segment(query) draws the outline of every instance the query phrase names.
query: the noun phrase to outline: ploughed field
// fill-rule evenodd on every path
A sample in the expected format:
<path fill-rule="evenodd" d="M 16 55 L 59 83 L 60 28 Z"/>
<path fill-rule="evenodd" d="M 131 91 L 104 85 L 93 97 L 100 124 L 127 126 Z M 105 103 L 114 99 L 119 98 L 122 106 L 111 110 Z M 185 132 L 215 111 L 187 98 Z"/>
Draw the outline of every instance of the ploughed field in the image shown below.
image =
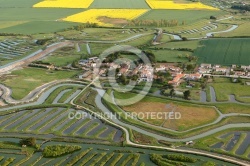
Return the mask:
<path fill-rule="evenodd" d="M 249 65 L 250 63 L 250 55 L 249 57 L 250 47 L 249 49 L 250 39 L 248 38 L 239 38 L 241 39 L 235 38 L 229 38 L 227 39 L 210 39 L 201 41 L 201 43 L 202 47 L 197 48 L 194 53 L 194 55 L 198 56 L 199 60 L 197 60 L 201 63 L 217 64 L 228 65 L 236 64 L 237 65 Z"/>

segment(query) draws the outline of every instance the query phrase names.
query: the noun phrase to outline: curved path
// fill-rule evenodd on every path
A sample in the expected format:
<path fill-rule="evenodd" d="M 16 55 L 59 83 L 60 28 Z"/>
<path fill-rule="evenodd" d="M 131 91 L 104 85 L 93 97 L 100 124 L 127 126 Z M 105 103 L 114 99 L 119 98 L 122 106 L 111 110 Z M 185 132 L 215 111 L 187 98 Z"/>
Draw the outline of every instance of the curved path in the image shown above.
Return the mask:
<path fill-rule="evenodd" d="M 250 103 L 246 103 L 242 102 L 236 100 L 236 98 L 234 94 L 228 95 L 229 96 L 228 100 L 229 99 L 228 101 L 217 101 L 216 97 L 216 93 L 214 88 L 211 86 L 209 86 L 211 101 L 209 102 L 207 100 L 207 96 L 205 91 L 201 91 L 200 98 L 200 102 L 207 103 L 213 103 L 211 104 L 222 103 L 235 103 L 243 105 L 250 105 Z"/>
<path fill-rule="evenodd" d="M 227 129 L 241 127 L 246 127 L 249 125 L 250 127 L 250 123 L 246 123 L 230 124 L 213 129 L 210 130 L 206 132 L 193 136 L 187 138 L 179 139 L 172 138 L 168 138 L 164 136 L 149 132 L 142 129 L 133 125 L 128 124 L 121 121 L 117 118 L 113 118 L 112 121 L 122 126 L 125 126 L 134 130 L 140 132 L 144 134 L 155 138 L 159 140 L 163 140 L 171 142 L 184 142 L 197 139 L 202 138 L 207 136 L 218 132 Z M 97 95 L 95 100 L 98 107 L 101 110 L 105 113 L 109 114 L 110 115 L 114 115 L 111 111 L 104 106 L 101 100 L 105 92 L 106 91 L 102 90 L 99 89 L 98 91 L 99 95 Z M 230 114 L 230 115 L 227 116 L 234 116 L 234 114 Z M 218 122 L 220 119 L 219 117 Z M 235 115 L 239 115 L 237 114 L 235 114 Z M 215 124 L 217 122 L 216 120 Z M 248 114 L 247 116 L 249 116 Z M 222 117 L 221 118 L 222 120 Z"/>
<path fill-rule="evenodd" d="M 231 25 L 233 26 L 228 29 L 223 31 L 219 31 L 211 32 L 207 33 L 206 36 L 198 38 L 188 38 L 188 40 L 196 40 L 205 39 L 211 37 L 213 37 L 214 34 L 218 34 L 230 32 L 238 28 L 238 25 Z M 182 37 L 181 39 L 180 35 L 173 34 L 169 33 L 162 33 L 164 34 L 172 36 L 174 39 L 175 40 L 182 40 Z M 229 19 L 233 18 L 233 16 L 231 16 L 229 17 L 217 20 L 215 21 L 218 22 Z M 210 22 L 208 22 L 212 25 L 218 27 L 218 26 Z"/>
<path fill-rule="evenodd" d="M 94 112 L 87 108 L 74 104 L 74 100 L 81 94 L 79 94 L 73 99 L 72 99 L 70 103 L 75 106 L 79 109 L 83 109 L 88 111 L 93 115 L 108 122 L 108 123 L 122 129 L 125 133 L 126 140 L 127 144 L 137 147 L 163 149 L 176 152 L 188 153 L 193 154 L 202 155 L 222 160 L 234 163 L 240 165 L 244 166 L 248 166 L 250 164 L 233 158 L 229 158 L 228 156 L 223 157 L 215 154 L 212 154 L 208 152 L 201 152 L 193 150 L 177 149 L 173 148 L 169 148 L 161 146 L 154 146 L 137 144 L 130 141 L 130 134 L 127 129 L 128 128 L 124 128 L 127 127 L 140 132 L 146 135 L 148 135 L 160 140 L 165 140 L 170 139 L 153 133 L 151 133 L 131 125 L 122 122 L 117 119 L 113 118 L 114 119 L 108 119 L 95 112 Z M 101 95 L 97 95 L 96 99 L 98 107 L 104 112 L 113 114 L 102 104 L 101 99 L 104 94 L 105 93 L 103 91 L 99 91 L 99 93 Z M 215 133 L 232 127 L 231 125 L 227 125 L 216 129 L 218 130 L 214 132 Z M 250 125 L 250 123 L 245 123 L 247 124 L 234 124 L 233 127 L 242 127 L 246 127 L 246 125 Z M 93 82 L 86 86 L 82 91 L 82 92 L 86 91 L 84 90 L 89 87 L 94 81 Z M 182 141 L 179 139 L 171 139 L 171 141 Z M 208 135 L 213 134 L 213 133 L 209 133 L 207 132 Z"/>
<path fill-rule="evenodd" d="M 12 90 L 8 87 L 2 84 L 0 84 L 0 90 L 4 91 L 1 97 L 3 100 L 9 104 L 22 104 L 32 102 L 36 100 L 40 95 L 50 87 L 51 87 L 58 84 L 67 83 L 71 83 L 72 81 L 72 80 L 67 80 L 67 79 L 65 80 L 60 80 L 54 81 L 44 84 L 43 85 L 38 87 L 30 92 L 27 96 L 20 100 L 16 100 L 12 98 L 11 93 L 12 95 Z M 73 81 L 74 83 L 83 83 L 85 82 L 79 81 Z"/>
<path fill-rule="evenodd" d="M 164 149 L 177 152 L 188 153 L 202 155 L 219 159 L 235 163 L 237 164 L 246 166 L 247 165 L 245 162 L 239 161 L 238 160 L 226 157 L 220 156 L 206 152 L 200 152 L 193 150 L 176 149 L 159 146 L 153 146 L 136 144 L 130 141 L 130 135 L 127 129 L 128 128 L 130 128 L 134 130 L 155 138 L 159 140 L 172 141 L 170 142 L 183 141 L 187 141 L 196 139 L 204 137 L 215 133 L 229 128 L 236 127 L 245 127 L 250 125 L 250 123 L 248 123 L 232 124 L 223 126 L 195 136 L 183 139 L 174 139 L 165 137 L 157 134 L 151 133 L 135 126 L 121 122 L 119 119 L 108 119 L 96 113 L 85 107 L 74 104 L 74 100 L 82 93 L 78 93 L 78 94 L 74 96 L 72 100 L 69 102 L 74 106 L 75 106 L 79 109 L 83 109 L 88 111 L 95 115 L 99 118 L 103 119 L 109 123 L 117 127 L 122 129 L 125 133 L 127 143 L 132 146 L 150 148 L 148 147 L 159 149 Z M 11 110 L 9 109 L 18 108 L 22 108 L 33 105 L 37 105 L 42 104 L 53 91 L 59 87 L 67 85 L 68 86 L 85 86 L 78 83 L 62 83 L 64 84 L 59 84 L 52 87 L 46 91 L 42 94 L 41 95 L 36 102 L 7 108 L 0 109 L 0 111 Z M 97 95 L 96 99 L 97 105 L 103 112 L 112 114 L 102 103 L 101 99 L 105 92 L 104 90 L 99 90 L 99 95 Z M 88 87 L 93 83 L 91 83 L 84 87 L 82 91 L 82 92 Z"/>
<path fill-rule="evenodd" d="M 8 110 L 15 109 L 23 108 L 31 106 L 39 105 L 43 104 L 46 100 L 51 94 L 52 93 L 58 88 L 64 86 L 73 86 L 84 87 L 86 85 L 85 82 L 77 81 L 68 81 L 68 84 L 67 81 L 64 81 L 59 84 L 57 84 L 51 87 L 46 89 L 46 92 L 45 90 L 39 93 L 40 95 L 35 102 L 32 102 L 24 104 L 12 106 L 8 107 L 0 108 L 0 111 L 4 111 Z M 78 94 L 74 93 L 71 97 L 71 99 L 78 95 Z"/>
<path fill-rule="evenodd" d="M 140 120 L 135 117 L 137 121 L 138 121 L 143 124 L 154 127 L 159 129 L 166 130 L 171 132 L 180 133 L 184 133 L 192 131 L 198 129 L 202 128 L 216 124 L 222 120 L 224 118 L 230 117 L 233 116 L 246 116 L 250 117 L 250 114 L 231 113 L 227 114 L 222 114 L 216 107 L 212 106 L 210 106 L 214 108 L 219 115 L 219 117 L 214 121 L 210 123 L 196 127 L 183 131 L 178 131 L 164 127 L 151 124 L 145 122 Z M 118 109 L 124 113 L 126 113 L 123 109 L 119 107 L 115 100 L 113 93 L 113 90 L 111 94 L 111 95 L 113 103 L 114 104 L 115 104 Z M 96 89 L 99 93 L 103 94 L 103 92 L 99 92 L 102 90 Z M 96 100 L 96 102 L 99 102 L 99 100 Z"/>

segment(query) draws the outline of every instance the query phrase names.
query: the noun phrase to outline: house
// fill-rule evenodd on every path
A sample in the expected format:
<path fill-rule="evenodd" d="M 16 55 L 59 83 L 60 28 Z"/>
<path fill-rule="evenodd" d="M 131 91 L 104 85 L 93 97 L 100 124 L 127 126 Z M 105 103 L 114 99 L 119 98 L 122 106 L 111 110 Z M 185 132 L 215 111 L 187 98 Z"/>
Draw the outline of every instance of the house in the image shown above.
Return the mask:
<path fill-rule="evenodd" d="M 100 59 L 97 57 L 93 57 L 88 59 L 89 63 L 96 62 Z"/>
<path fill-rule="evenodd" d="M 193 145 L 195 143 L 192 141 L 188 141 L 187 143 L 186 141 L 186 145 Z"/>
<path fill-rule="evenodd" d="M 163 66 L 159 66 L 161 67 L 155 68 L 156 72 L 163 71 L 167 70 L 165 69 L 167 68 Z"/>
<path fill-rule="evenodd" d="M 200 67 L 202 68 L 206 68 L 207 69 L 212 68 L 212 65 L 210 64 L 201 64 Z"/>
<path fill-rule="evenodd" d="M 207 68 L 209 69 L 205 68 L 199 68 L 198 72 L 201 74 L 207 74 L 212 73 L 212 69 Z"/>
<path fill-rule="evenodd" d="M 214 69 L 222 67 L 219 65 L 214 65 L 213 67 Z"/>
<path fill-rule="evenodd" d="M 234 75 L 239 76 L 246 76 L 246 72 L 239 71 L 235 71 L 234 74 Z"/>
<path fill-rule="evenodd" d="M 242 64 L 241 68 L 245 70 L 249 70 L 250 72 L 250 65 L 248 66 L 243 66 Z"/>
<path fill-rule="evenodd" d="M 217 72 L 221 72 L 225 73 L 227 70 L 227 68 L 215 68 L 216 73 Z"/>
<path fill-rule="evenodd" d="M 86 65 L 89 61 L 85 59 L 83 59 L 79 61 L 78 64 L 81 65 Z"/>
<path fill-rule="evenodd" d="M 130 67 L 129 65 L 125 64 L 121 64 L 121 68 L 120 69 L 119 74 L 126 74 L 128 71 Z"/>
<path fill-rule="evenodd" d="M 172 66 L 168 68 L 170 69 L 168 70 L 170 70 L 174 72 L 180 72 L 181 70 L 181 68 L 173 66 Z"/>
<path fill-rule="evenodd" d="M 181 78 L 182 78 L 186 75 L 182 74 L 178 74 L 177 76 L 173 78 L 173 80 L 168 82 L 168 84 L 175 85 L 173 86 L 178 86 L 181 82 Z"/>
<path fill-rule="evenodd" d="M 237 68 L 237 65 L 233 64 L 232 67 L 233 69 Z"/>
<path fill-rule="evenodd" d="M 188 80 L 196 80 L 201 79 L 202 75 L 202 74 L 197 73 L 195 74 L 189 74 L 185 75 L 185 78 Z"/>

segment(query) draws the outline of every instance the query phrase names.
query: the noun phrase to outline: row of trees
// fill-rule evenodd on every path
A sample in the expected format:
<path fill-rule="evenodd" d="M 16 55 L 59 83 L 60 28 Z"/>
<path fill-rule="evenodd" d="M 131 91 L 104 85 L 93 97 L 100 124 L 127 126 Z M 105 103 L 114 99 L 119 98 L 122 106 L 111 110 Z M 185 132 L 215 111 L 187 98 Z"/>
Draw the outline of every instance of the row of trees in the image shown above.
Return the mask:
<path fill-rule="evenodd" d="M 162 156 L 163 158 L 167 158 L 167 159 L 176 161 L 187 162 L 194 163 L 198 160 L 197 159 L 190 157 L 186 156 L 179 154 L 181 155 L 170 154 Z"/>
<path fill-rule="evenodd" d="M 230 8 L 240 10 L 250 11 L 250 5 L 243 5 L 245 6 L 241 5 L 234 5 Z"/>
<path fill-rule="evenodd" d="M 168 20 L 163 19 L 159 20 L 133 20 L 128 23 L 129 26 L 150 26 L 165 27 L 172 27 L 177 26 L 179 25 L 179 21 L 177 20 Z M 180 24 L 184 25 L 187 23 L 184 21 Z"/>
<path fill-rule="evenodd" d="M 73 152 L 81 149 L 81 146 L 75 145 L 49 145 L 51 146 L 46 146 L 43 151 L 43 156 L 46 157 L 55 157 L 60 156 L 66 154 L 73 153 Z"/>

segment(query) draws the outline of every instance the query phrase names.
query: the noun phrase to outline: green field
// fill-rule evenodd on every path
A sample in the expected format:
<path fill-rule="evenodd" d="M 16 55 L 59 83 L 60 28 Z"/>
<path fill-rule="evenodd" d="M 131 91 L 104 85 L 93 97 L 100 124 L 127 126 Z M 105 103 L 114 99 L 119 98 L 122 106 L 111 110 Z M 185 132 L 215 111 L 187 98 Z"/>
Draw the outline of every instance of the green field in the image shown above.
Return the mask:
<path fill-rule="evenodd" d="M 56 21 L 61 19 L 69 15 L 71 15 L 79 12 L 83 10 L 79 9 L 43 9 L 41 8 L 37 9 L 29 7 L 22 7 L 18 8 L 1 8 L 0 27 L 0 32 L 3 33 L 18 33 L 27 34 L 42 33 L 46 33 L 60 31 L 73 26 L 73 25 L 77 25 L 77 23 L 73 23 Z"/>
<path fill-rule="evenodd" d="M 242 85 L 242 83 L 232 83 L 230 79 L 228 78 L 214 78 L 214 82 L 210 84 L 209 85 L 213 87 L 215 91 L 216 95 L 216 100 L 219 101 L 228 101 L 229 99 L 229 95 L 235 95 L 236 99 L 237 100 L 241 102 L 250 102 L 250 86 L 246 85 Z"/>
<path fill-rule="evenodd" d="M 220 15 L 224 13 L 220 11 L 216 11 L 198 10 L 151 10 L 137 19 L 142 20 L 162 20 L 160 19 L 169 20 L 178 20 L 180 24 L 184 21 L 188 24 L 192 23 L 205 19 L 210 19 L 208 18 L 212 15 Z"/>
<path fill-rule="evenodd" d="M 48 71 L 43 69 L 31 68 L 23 68 L 25 69 L 13 71 L 12 74 L 14 77 L 6 79 L 0 79 L 1 83 L 3 83 L 9 87 L 13 90 L 12 95 L 13 98 L 17 99 L 21 99 L 27 95 L 31 91 L 37 87 L 49 82 L 56 80 L 72 78 L 73 77 L 79 72 L 77 71 Z"/>
<path fill-rule="evenodd" d="M 35 4 L 41 1 L 42 0 L 17 0 L 19 1 L 13 0 L 0 0 L 0 6 L 4 8 L 10 8 L 14 7 L 19 8 L 27 7 L 31 7 Z"/>
<path fill-rule="evenodd" d="M 188 55 L 192 55 L 192 53 L 191 52 L 183 51 L 166 50 L 153 50 L 153 51 L 155 55 L 157 63 L 158 62 L 162 61 L 171 62 L 186 62 L 189 60 L 184 56 Z M 177 57 L 180 56 L 182 57 Z"/>
<path fill-rule="evenodd" d="M 201 47 L 200 47 L 195 50 L 194 55 L 199 57 L 199 63 L 208 63 L 215 64 L 230 65 L 234 64 L 243 65 L 249 65 L 250 61 L 250 57 L 249 54 L 250 50 L 249 46 L 250 42 L 250 38 L 246 38 L 238 39 L 233 38 L 231 39 L 212 39 L 201 41 L 201 44 L 205 46 Z"/>
<path fill-rule="evenodd" d="M 120 8 L 131 9 L 150 9 L 150 8 L 147 4 L 145 0 L 104 0 L 106 1 L 102 0 L 94 0 L 94 1 L 89 8 L 105 8 L 103 9 L 112 8 L 117 8 L 122 9 Z"/>
<path fill-rule="evenodd" d="M 191 41 L 177 41 L 169 42 L 162 44 L 151 47 L 154 48 L 167 48 L 171 49 L 174 48 L 176 49 L 181 48 L 196 49 L 199 45 L 199 41 L 197 40 L 193 40 Z M 167 36 L 166 34 L 165 36 Z"/>

